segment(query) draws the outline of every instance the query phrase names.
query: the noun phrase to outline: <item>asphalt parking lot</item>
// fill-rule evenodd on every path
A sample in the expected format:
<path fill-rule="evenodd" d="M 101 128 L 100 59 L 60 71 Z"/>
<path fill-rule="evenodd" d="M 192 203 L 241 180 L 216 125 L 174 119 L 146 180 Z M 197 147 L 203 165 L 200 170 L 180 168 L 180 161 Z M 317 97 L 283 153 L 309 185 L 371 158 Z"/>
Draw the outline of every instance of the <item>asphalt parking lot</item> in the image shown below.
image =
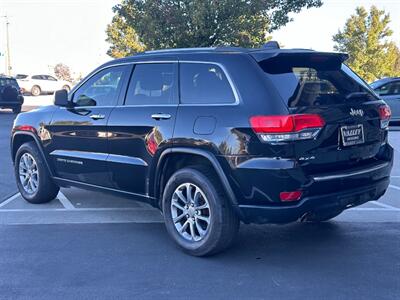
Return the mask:
<path fill-rule="evenodd" d="M 183 254 L 168 238 L 159 212 L 145 204 L 108 195 L 74 189 L 62 189 L 57 198 L 49 204 L 33 205 L 26 203 L 17 192 L 9 152 L 9 135 L 14 115 L 6 110 L 0 113 L 0 299 L 28 298 L 32 299 L 121 298 L 157 298 L 197 299 L 201 298 L 220 299 L 291 299 L 295 298 L 314 299 L 400 299 L 400 131 L 394 130 L 390 132 L 390 140 L 396 151 L 396 158 L 388 191 L 381 199 L 347 211 L 332 221 L 320 225 L 299 223 L 282 226 L 272 225 L 242 225 L 238 239 L 232 250 L 210 258 L 195 258 Z"/>

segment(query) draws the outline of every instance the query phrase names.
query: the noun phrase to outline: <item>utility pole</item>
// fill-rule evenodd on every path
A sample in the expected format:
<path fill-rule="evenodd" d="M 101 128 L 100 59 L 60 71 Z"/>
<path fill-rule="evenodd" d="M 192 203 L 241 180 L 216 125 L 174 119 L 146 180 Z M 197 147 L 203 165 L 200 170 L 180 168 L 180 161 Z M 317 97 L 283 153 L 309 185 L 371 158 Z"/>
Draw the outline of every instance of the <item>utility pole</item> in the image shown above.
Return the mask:
<path fill-rule="evenodd" d="M 6 53 L 5 62 L 6 74 L 10 76 L 11 75 L 11 71 L 12 69 L 11 64 L 9 38 L 9 23 L 8 16 L 6 15 L 2 17 L 5 18 L 6 32 Z"/>

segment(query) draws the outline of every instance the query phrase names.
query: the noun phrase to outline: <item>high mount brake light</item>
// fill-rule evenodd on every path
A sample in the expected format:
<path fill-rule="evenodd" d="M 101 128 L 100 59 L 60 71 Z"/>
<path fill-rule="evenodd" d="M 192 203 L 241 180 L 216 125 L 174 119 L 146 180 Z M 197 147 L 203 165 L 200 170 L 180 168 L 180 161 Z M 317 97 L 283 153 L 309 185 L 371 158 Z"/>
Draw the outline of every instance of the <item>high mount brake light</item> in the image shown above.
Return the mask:
<path fill-rule="evenodd" d="M 324 119 L 320 115 L 314 114 L 295 114 L 293 115 L 269 116 L 255 116 L 250 118 L 250 124 L 255 133 L 258 134 L 261 139 L 266 142 L 280 142 L 300 140 L 311 139 L 316 137 L 320 129 L 324 127 L 325 123 Z"/>

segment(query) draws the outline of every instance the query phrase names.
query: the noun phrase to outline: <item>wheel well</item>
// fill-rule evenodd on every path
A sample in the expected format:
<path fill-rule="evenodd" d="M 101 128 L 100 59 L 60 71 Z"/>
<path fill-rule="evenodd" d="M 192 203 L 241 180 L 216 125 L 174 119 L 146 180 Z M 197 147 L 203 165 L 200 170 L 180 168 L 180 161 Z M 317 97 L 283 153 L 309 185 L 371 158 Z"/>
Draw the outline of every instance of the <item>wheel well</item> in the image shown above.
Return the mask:
<path fill-rule="evenodd" d="M 29 135 L 25 134 L 18 134 L 13 138 L 12 151 L 12 158 L 14 162 L 15 158 L 15 157 L 18 150 L 24 143 L 31 142 L 35 142 L 33 137 Z"/>
<path fill-rule="evenodd" d="M 208 168 L 217 175 L 217 174 L 212 164 L 208 159 L 203 156 L 195 154 L 185 153 L 172 153 L 164 160 L 162 164 L 159 168 L 159 175 L 156 179 L 157 186 L 155 192 L 156 199 L 158 199 L 157 206 L 161 207 L 162 196 L 165 186 L 172 174 L 181 169 L 187 167 L 200 165 Z"/>

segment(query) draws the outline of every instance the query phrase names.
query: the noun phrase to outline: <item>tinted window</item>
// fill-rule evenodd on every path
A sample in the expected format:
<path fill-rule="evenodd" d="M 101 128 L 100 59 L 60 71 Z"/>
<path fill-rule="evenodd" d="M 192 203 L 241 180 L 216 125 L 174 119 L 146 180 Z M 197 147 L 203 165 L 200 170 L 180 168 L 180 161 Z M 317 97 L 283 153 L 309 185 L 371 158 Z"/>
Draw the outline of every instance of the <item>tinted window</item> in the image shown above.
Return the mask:
<path fill-rule="evenodd" d="M 28 77 L 28 75 L 22 74 L 17 74 L 16 77 L 16 79 L 24 79 Z"/>
<path fill-rule="evenodd" d="M 399 95 L 400 93 L 400 81 L 396 82 L 394 82 L 386 84 L 374 90 L 378 93 L 378 94 L 382 96 L 391 95 Z"/>
<path fill-rule="evenodd" d="M 224 72 L 219 66 L 213 64 L 193 63 L 181 63 L 180 68 L 181 96 L 181 103 L 188 104 L 218 104 L 235 103 L 235 97 L 233 93 L 232 88 Z"/>
<path fill-rule="evenodd" d="M 301 56 L 291 56 L 282 58 L 273 58 L 260 62 L 260 65 L 268 77 L 274 84 L 283 99 L 287 103 L 288 107 L 294 107 L 328 105 L 339 104 L 352 101 L 363 101 L 376 99 L 376 97 L 366 83 L 361 79 L 337 58 L 333 57 L 315 56 L 317 57 L 309 56 L 305 57 Z"/>
<path fill-rule="evenodd" d="M 47 75 L 48 76 L 45 76 L 47 80 L 53 81 L 57 81 L 57 79 L 51 76 Z"/>
<path fill-rule="evenodd" d="M 0 78 L 0 86 L 2 87 L 7 86 L 11 86 L 19 90 L 19 88 L 18 84 L 16 80 L 12 78 Z"/>
<path fill-rule="evenodd" d="M 127 93 L 126 98 L 125 105 L 162 105 L 175 103 L 176 95 L 176 79 L 175 64 L 165 63 L 161 63 L 157 64 L 137 64 L 134 69 Z"/>
<path fill-rule="evenodd" d="M 99 72 L 93 76 L 81 86 L 79 88 L 74 94 L 73 98 L 73 102 L 78 106 L 112 106 L 116 104 L 122 82 L 122 78 L 126 70 L 126 66 L 118 66 L 105 69 Z"/>
<path fill-rule="evenodd" d="M 43 79 L 41 75 L 34 75 L 30 78 L 37 80 L 42 80 Z"/>

